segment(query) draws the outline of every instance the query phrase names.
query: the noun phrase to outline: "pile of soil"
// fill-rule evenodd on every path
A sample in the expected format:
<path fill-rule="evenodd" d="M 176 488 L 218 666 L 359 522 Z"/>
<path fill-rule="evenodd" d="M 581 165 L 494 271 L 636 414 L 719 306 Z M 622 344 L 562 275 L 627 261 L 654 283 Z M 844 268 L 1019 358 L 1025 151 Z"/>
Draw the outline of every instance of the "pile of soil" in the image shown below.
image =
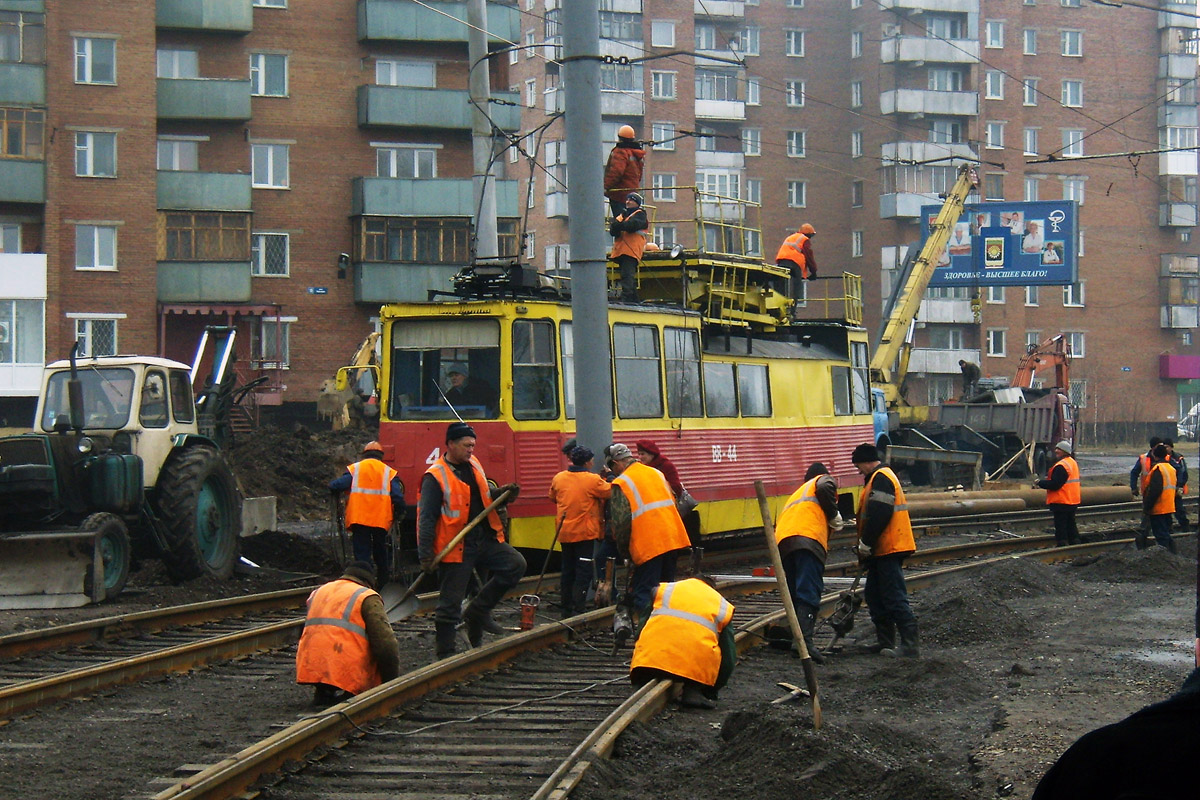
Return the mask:
<path fill-rule="evenodd" d="M 1073 562 L 1076 574 L 1082 579 L 1091 581 L 1132 582 L 1194 583 L 1196 579 L 1196 539 L 1179 537 L 1176 543 L 1179 553 L 1171 553 L 1160 546 L 1151 546 L 1144 550 L 1130 549 L 1103 555 L 1093 560 L 1080 559 Z"/>
<path fill-rule="evenodd" d="M 330 551 L 321 541 L 281 531 L 267 531 L 241 539 L 241 552 L 244 558 L 260 566 L 297 573 L 313 573 L 317 575 L 332 577 L 338 573 L 339 568 Z"/>
<path fill-rule="evenodd" d="M 347 466 L 360 458 L 362 447 L 374 437 L 368 431 L 351 429 L 314 433 L 300 424 L 289 431 L 273 426 L 265 426 L 237 444 L 227 456 L 246 497 L 277 496 L 277 514 L 282 519 L 303 521 L 329 518 L 330 506 L 328 483 L 343 473 Z"/>

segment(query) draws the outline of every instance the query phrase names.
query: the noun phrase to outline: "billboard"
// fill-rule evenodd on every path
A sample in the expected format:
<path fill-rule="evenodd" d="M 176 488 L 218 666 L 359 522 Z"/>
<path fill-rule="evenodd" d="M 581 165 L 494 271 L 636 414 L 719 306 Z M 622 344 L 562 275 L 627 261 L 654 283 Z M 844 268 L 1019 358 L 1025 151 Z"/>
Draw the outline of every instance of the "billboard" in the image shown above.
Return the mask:
<path fill-rule="evenodd" d="M 1026 202 L 990 202 L 968 205 L 952 231 L 948 242 L 936 262 L 930 287 L 1058 285 L 1074 283 L 1077 279 L 1077 203 L 1072 200 Z M 928 240 L 931 223 L 935 221 L 942 206 L 922 206 L 922 241 Z"/>

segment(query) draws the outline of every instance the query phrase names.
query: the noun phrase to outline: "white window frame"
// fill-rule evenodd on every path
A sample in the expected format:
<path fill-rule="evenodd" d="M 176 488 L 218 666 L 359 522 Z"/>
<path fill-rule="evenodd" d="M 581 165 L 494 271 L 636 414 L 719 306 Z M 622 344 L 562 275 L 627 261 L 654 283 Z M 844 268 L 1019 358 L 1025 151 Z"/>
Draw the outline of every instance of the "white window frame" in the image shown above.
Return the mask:
<path fill-rule="evenodd" d="M 985 124 L 985 148 L 990 149 L 1003 149 L 1004 145 L 1004 134 L 1006 123 L 1002 121 L 987 121 Z"/>
<path fill-rule="evenodd" d="M 1085 131 L 1081 129 L 1062 129 L 1062 148 L 1060 153 L 1060 157 L 1065 158 L 1072 158 L 1084 155 L 1083 139 L 1085 135 Z"/>
<path fill-rule="evenodd" d="M 651 177 L 651 185 L 652 189 L 651 194 L 652 200 L 656 202 L 676 202 L 677 173 L 653 173 Z"/>
<path fill-rule="evenodd" d="M 1022 101 L 1024 106 L 1029 107 L 1034 107 L 1038 105 L 1038 78 L 1025 78 L 1023 81 L 1023 94 Z"/>
<path fill-rule="evenodd" d="M 443 146 L 438 144 L 372 142 L 371 146 L 376 149 L 376 176 L 384 178 L 397 178 L 406 177 L 399 174 L 398 167 L 402 157 L 406 160 L 411 159 L 412 170 L 412 179 L 438 178 L 438 155 Z M 428 173 L 422 173 L 421 166 L 422 158 L 431 162 L 431 168 Z M 381 161 L 386 158 L 388 169 L 383 171 Z"/>
<path fill-rule="evenodd" d="M 1023 304 L 1027 307 L 1039 307 L 1039 289 L 1038 285 L 1026 285 L 1024 288 L 1025 299 Z M 1028 336 L 1029 332 L 1027 332 L 1027 344 L 1028 342 Z"/>
<path fill-rule="evenodd" d="M 785 29 L 785 55 L 789 57 L 800 58 L 805 57 L 806 43 L 806 31 L 801 29 Z"/>
<path fill-rule="evenodd" d="M 1032 28 L 1026 28 L 1023 32 L 1023 55 L 1037 55 L 1037 30 Z"/>
<path fill-rule="evenodd" d="M 120 353 L 119 340 L 120 327 L 119 321 L 126 318 L 126 314 L 110 314 L 106 313 L 86 314 L 67 313 L 66 317 L 73 320 L 75 339 L 79 341 L 80 345 L 78 353 L 79 357 L 106 356 L 114 356 Z M 111 323 L 111 352 L 95 352 L 93 345 L 95 338 L 94 328 L 97 323 Z"/>
<path fill-rule="evenodd" d="M 677 230 L 677 226 L 673 225 L 662 225 L 656 224 L 654 228 L 654 233 L 655 239 L 661 248 L 669 250 L 674 244 L 678 242 Z"/>
<path fill-rule="evenodd" d="M 651 70 L 651 98 L 658 100 L 674 100 L 677 96 L 677 79 L 678 73 L 674 71 L 655 71 Z"/>
<path fill-rule="evenodd" d="M 655 151 L 674 151 L 676 148 L 676 141 L 674 137 L 677 135 L 677 128 L 675 122 L 653 122 L 651 127 L 652 137 L 655 143 L 654 147 Z"/>
<path fill-rule="evenodd" d="M 1071 284 L 1067 284 L 1063 286 L 1063 308 L 1080 308 L 1085 307 L 1085 281 L 1078 281 Z"/>
<path fill-rule="evenodd" d="M 290 144 L 267 142 L 251 142 L 252 175 L 252 188 L 281 190 L 290 188 Z M 258 153 L 266 153 L 265 168 L 268 174 L 262 175 L 257 167 L 259 162 Z M 278 164 L 282 159 L 282 165 Z"/>
<path fill-rule="evenodd" d="M 74 49 L 74 82 L 78 84 L 99 85 L 117 85 L 117 58 L 116 49 L 117 41 L 115 37 L 90 35 L 73 37 Z M 97 73 L 102 71 L 105 66 L 111 70 L 111 78 L 97 77 Z M 105 61 L 110 55 L 110 60 Z"/>
<path fill-rule="evenodd" d="M 743 128 L 741 132 L 742 154 L 748 157 L 753 157 L 760 156 L 762 151 L 761 149 L 762 141 L 761 139 L 762 129 L 758 128 Z"/>
<path fill-rule="evenodd" d="M 672 20 L 655 19 L 651 21 L 651 46 L 655 47 L 674 48 L 676 41 L 676 22 Z"/>
<path fill-rule="evenodd" d="M 199 167 L 199 142 L 209 140 L 207 136 L 180 136 L 162 135 L 157 138 L 156 145 L 156 163 L 158 171 L 177 171 L 184 172 L 197 171 Z M 164 166 L 164 155 L 168 157 Z"/>
<path fill-rule="evenodd" d="M 1065 107 L 1083 107 L 1083 81 L 1075 79 L 1063 79 L 1061 86 L 1061 104 Z"/>
<path fill-rule="evenodd" d="M 738 53 L 743 56 L 759 56 L 761 52 L 761 29 L 756 26 L 747 26 L 741 30 Z"/>
<path fill-rule="evenodd" d="M 529 60 L 533 59 L 536 55 L 536 43 L 537 45 L 536 31 L 530 30 L 525 31 L 523 39 L 525 58 Z"/>
<path fill-rule="evenodd" d="M 850 131 L 850 151 L 851 157 L 856 158 L 862 157 L 863 153 L 863 131 L 860 130 Z"/>
<path fill-rule="evenodd" d="M 288 5 L 288 0 L 253 0 L 252 5 L 254 7 L 281 9 L 287 9 Z"/>
<path fill-rule="evenodd" d="M 807 144 L 807 130 L 789 130 L 787 133 L 787 156 L 790 158 L 806 158 Z"/>
<path fill-rule="evenodd" d="M 1040 198 L 1040 192 L 1041 178 L 1037 176 L 1027 176 L 1023 177 L 1023 202 L 1037 202 Z"/>
<path fill-rule="evenodd" d="M 1001 20 L 986 20 L 984 28 L 984 47 L 988 49 L 998 49 L 1004 47 L 1004 33 L 1005 23 Z"/>
<path fill-rule="evenodd" d="M 805 106 L 805 81 L 797 79 L 788 79 L 785 84 L 785 100 L 787 107 L 798 108 Z"/>
<path fill-rule="evenodd" d="M 862 31 L 852 31 L 851 35 L 850 58 L 855 59 L 862 57 L 863 53 L 864 36 Z"/>
<path fill-rule="evenodd" d="M 747 78 L 746 83 L 746 97 L 745 104 L 748 106 L 759 106 L 761 103 L 761 78 L 757 76 L 752 76 Z"/>
<path fill-rule="evenodd" d="M 75 270 L 80 271 L 118 271 L 118 225 L 110 223 L 76 223 L 75 228 Z M 80 240 L 90 240 L 90 248 L 92 253 L 91 264 L 81 264 Z"/>
<path fill-rule="evenodd" d="M 985 99 L 992 100 L 1004 100 L 1004 74 L 997 70 L 989 70 L 985 72 Z"/>
<path fill-rule="evenodd" d="M 117 133 L 110 131 L 86 130 L 75 131 L 75 173 L 76 177 L 105 178 L 115 178 L 117 174 Z M 111 171 L 99 171 L 104 169 L 104 165 L 97 165 L 98 145 L 102 141 L 111 143 Z M 81 157 L 83 161 L 81 172 Z"/>
<path fill-rule="evenodd" d="M 537 91 L 537 78 L 529 78 L 524 81 L 524 99 L 526 108 L 537 108 L 539 104 L 539 99 Z"/>
<path fill-rule="evenodd" d="M 437 62 L 432 60 L 387 58 L 377 58 L 375 62 L 375 85 L 384 86 L 427 88 L 437 88 Z"/>
<path fill-rule="evenodd" d="M 1005 304 L 1006 300 L 1005 286 L 988 286 L 987 289 L 985 302 L 988 304 Z"/>
<path fill-rule="evenodd" d="M 861 230 L 853 230 L 851 233 L 851 257 L 859 258 L 863 256 L 864 252 L 864 232 Z"/>
<path fill-rule="evenodd" d="M 712 51 L 718 49 L 717 29 L 714 24 L 700 23 L 696 23 L 693 28 L 695 49 Z"/>
<path fill-rule="evenodd" d="M 251 254 L 252 276 L 268 278 L 283 278 L 290 277 L 290 234 L 282 231 L 253 231 L 251 237 Z M 268 250 L 266 243 L 266 238 L 282 239 L 283 265 L 283 271 L 267 272 L 266 254 Z"/>
<path fill-rule="evenodd" d="M 1086 176 L 1062 176 L 1063 192 L 1063 200 L 1074 200 L 1080 206 L 1084 205 L 1086 188 Z"/>
<path fill-rule="evenodd" d="M 1075 58 L 1083 56 L 1083 30 L 1064 29 L 1060 31 L 1060 52 L 1063 57 L 1070 57 Z"/>
<path fill-rule="evenodd" d="M 1062 331 L 1072 359 L 1084 358 L 1086 355 L 1086 333 L 1082 331 Z"/>
<path fill-rule="evenodd" d="M 289 82 L 288 55 L 283 53 L 267 52 L 253 52 L 249 54 L 251 91 L 253 97 L 287 97 L 289 92 Z M 274 75 L 272 64 L 278 68 L 278 64 L 282 64 L 282 91 L 269 91 L 271 79 Z"/>
<path fill-rule="evenodd" d="M 156 77 L 164 79 L 189 79 L 198 77 L 198 51 L 192 48 L 172 47 L 156 49 Z"/>
<path fill-rule="evenodd" d="M 861 108 L 863 104 L 863 85 L 862 81 L 852 81 L 850 86 L 851 93 L 850 104 L 852 108 Z"/>
<path fill-rule="evenodd" d="M 859 179 L 851 181 L 851 208 L 859 208 L 863 206 L 865 201 L 865 181 Z"/>
<path fill-rule="evenodd" d="M 1022 139 L 1023 143 L 1023 154 L 1029 156 L 1034 156 L 1038 155 L 1039 133 L 1040 129 L 1035 127 L 1028 127 L 1023 129 Z"/>
<path fill-rule="evenodd" d="M 252 356 L 258 369 L 290 369 L 290 348 L 291 326 L 299 320 L 294 316 L 261 316 L 255 351 Z M 283 340 L 280 352 L 282 359 L 280 363 L 268 360 L 277 354 L 266 352 L 266 332 L 268 328 L 273 331 L 280 330 Z"/>
<path fill-rule="evenodd" d="M 988 328 L 986 332 L 986 356 L 991 357 L 1001 358 L 1006 356 L 1006 328 Z"/>
<path fill-rule="evenodd" d="M 762 180 L 755 178 L 747 178 L 745 182 L 745 195 L 744 200 L 751 203 L 756 203 L 761 205 L 762 199 Z"/>
<path fill-rule="evenodd" d="M 807 208 L 807 181 L 803 180 L 795 180 L 793 181 L 787 181 L 787 206 L 790 208 Z"/>

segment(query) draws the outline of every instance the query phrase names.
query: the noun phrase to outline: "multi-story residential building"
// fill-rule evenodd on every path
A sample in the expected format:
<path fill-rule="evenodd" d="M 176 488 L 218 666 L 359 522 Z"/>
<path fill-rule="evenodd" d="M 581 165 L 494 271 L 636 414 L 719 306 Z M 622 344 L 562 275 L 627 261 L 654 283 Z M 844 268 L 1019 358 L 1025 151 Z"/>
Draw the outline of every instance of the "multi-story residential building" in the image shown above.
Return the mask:
<path fill-rule="evenodd" d="M 762 242 L 749 241 L 746 248 L 769 259 L 784 236 L 806 220 L 818 228 L 815 248 L 823 275 L 844 270 L 864 276 L 869 326 L 876 327 L 908 247 L 919 240 L 920 207 L 936 204 L 955 179 L 957 158 L 979 159 L 982 186 L 972 202 L 1074 198 L 1079 204 L 1079 281 L 1073 285 L 930 290 L 920 314 L 908 397 L 913 403 L 935 402 L 958 394 L 959 359 L 979 362 L 986 376 L 1011 377 L 1027 344 L 1065 332 L 1074 352 L 1071 389 L 1087 423 L 1166 422 L 1200 399 L 1200 350 L 1195 340 L 1199 274 L 1196 242 L 1196 3 L 1161 2 L 1160 10 L 1110 7 L 1073 0 L 707 0 L 602 0 L 601 52 L 634 61 L 602 67 L 604 140 L 613 143 L 617 126 L 630 124 L 654 144 L 647 158 L 645 182 L 656 242 L 697 245 L 693 187 L 761 203 Z M 567 269 L 564 122 L 550 116 L 563 108 L 557 63 L 513 54 L 512 87 L 525 86 L 524 128 L 545 125 L 540 152 L 552 175 L 534 173 L 530 219 L 533 261 L 550 272 Z M 545 43 L 548 60 L 558 54 L 560 0 L 522 0 L 520 23 L 525 44 Z M 1093 157 L 1170 148 L 1171 152 Z M 1109 46 L 1113 30 L 1120 30 L 1121 47 Z"/>

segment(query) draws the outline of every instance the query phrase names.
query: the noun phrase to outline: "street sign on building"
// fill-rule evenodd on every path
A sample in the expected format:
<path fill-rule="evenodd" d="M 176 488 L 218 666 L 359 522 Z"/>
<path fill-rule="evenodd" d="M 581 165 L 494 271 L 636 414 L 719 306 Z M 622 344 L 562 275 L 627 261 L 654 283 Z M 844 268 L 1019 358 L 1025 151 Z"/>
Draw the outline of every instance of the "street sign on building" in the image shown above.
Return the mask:
<path fill-rule="evenodd" d="M 1077 203 L 1071 200 L 1039 202 L 991 202 L 967 205 L 937 263 L 929 287 L 1060 285 L 1072 284 L 1077 281 Z M 922 238 L 928 238 L 931 223 L 936 219 L 941 206 L 923 206 L 922 211 Z"/>

